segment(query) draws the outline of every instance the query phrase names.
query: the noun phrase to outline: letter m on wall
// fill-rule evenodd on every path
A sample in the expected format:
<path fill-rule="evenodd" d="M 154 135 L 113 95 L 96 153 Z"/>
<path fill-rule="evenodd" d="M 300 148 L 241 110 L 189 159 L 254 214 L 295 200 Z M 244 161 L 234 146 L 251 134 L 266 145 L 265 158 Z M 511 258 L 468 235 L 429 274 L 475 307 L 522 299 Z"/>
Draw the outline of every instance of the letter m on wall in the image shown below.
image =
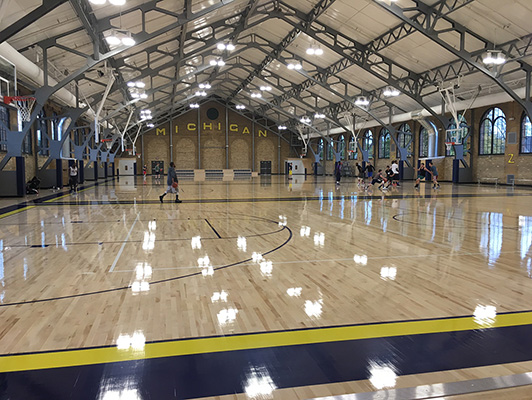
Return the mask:
<path fill-rule="evenodd" d="M 159 129 L 160 128 L 156 128 L 156 135 L 163 134 L 161 135 L 166 135 L 166 131 L 165 128 Z"/>

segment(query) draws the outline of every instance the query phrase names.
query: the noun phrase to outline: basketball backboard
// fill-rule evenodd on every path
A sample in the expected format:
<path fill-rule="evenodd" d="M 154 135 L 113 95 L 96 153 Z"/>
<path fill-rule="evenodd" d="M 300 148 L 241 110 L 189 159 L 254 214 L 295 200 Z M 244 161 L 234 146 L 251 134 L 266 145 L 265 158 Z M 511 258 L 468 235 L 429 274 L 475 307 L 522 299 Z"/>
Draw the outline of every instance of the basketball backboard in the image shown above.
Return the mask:
<path fill-rule="evenodd" d="M 0 100 L 5 96 L 17 96 L 16 77 L 16 69 L 15 65 L 0 55 Z"/>

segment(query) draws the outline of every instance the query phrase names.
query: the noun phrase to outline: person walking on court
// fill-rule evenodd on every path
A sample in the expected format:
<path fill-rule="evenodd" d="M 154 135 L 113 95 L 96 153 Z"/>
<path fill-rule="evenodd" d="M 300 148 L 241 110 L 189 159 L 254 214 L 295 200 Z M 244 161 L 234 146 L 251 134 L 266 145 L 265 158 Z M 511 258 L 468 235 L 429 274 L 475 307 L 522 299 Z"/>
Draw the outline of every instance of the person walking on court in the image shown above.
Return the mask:
<path fill-rule="evenodd" d="M 69 178 L 70 192 L 76 192 L 77 188 L 78 178 L 78 172 L 77 161 L 74 161 L 72 165 L 70 166 L 69 171 Z"/>
<path fill-rule="evenodd" d="M 366 166 L 367 176 L 370 181 L 372 180 L 374 171 L 375 171 L 375 168 L 369 161 Z"/>
<path fill-rule="evenodd" d="M 342 165 L 341 161 L 338 161 L 336 164 L 335 168 L 336 184 L 338 185 L 340 184 L 342 169 Z"/>
<path fill-rule="evenodd" d="M 160 184 L 160 167 L 159 163 L 156 163 L 154 167 L 155 177 L 157 185 L 158 184 Z"/>
<path fill-rule="evenodd" d="M 438 176 L 438 172 L 436 166 L 431 162 L 428 163 L 429 167 L 429 172 L 431 173 L 432 177 L 433 185 L 433 189 L 439 188 L 440 186 L 437 180 Z"/>
<path fill-rule="evenodd" d="M 427 171 L 424 163 L 421 163 L 418 169 L 417 170 L 417 177 L 414 188 L 418 188 L 419 186 L 419 184 L 422 179 L 425 179 L 426 171 Z"/>
<path fill-rule="evenodd" d="M 180 203 L 183 201 L 179 200 L 178 180 L 177 175 L 175 169 L 175 165 L 172 161 L 168 169 L 167 182 L 168 186 L 166 190 L 163 194 L 159 196 L 160 202 L 163 203 L 163 199 L 167 193 L 171 193 L 176 194 L 175 204 L 176 203 Z"/>
<path fill-rule="evenodd" d="M 364 175 L 364 168 L 357 162 L 355 165 L 358 171 L 358 186 L 363 185 L 365 184 L 364 180 L 365 176 Z"/>

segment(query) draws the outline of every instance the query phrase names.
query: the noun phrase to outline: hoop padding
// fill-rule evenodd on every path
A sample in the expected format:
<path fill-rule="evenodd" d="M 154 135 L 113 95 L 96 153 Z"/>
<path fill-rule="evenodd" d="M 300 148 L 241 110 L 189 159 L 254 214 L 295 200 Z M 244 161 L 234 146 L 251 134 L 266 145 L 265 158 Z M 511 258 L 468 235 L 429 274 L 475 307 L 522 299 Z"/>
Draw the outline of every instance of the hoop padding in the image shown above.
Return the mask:
<path fill-rule="evenodd" d="M 31 119 L 31 112 L 36 100 L 35 97 L 27 96 L 4 96 L 4 103 L 8 105 L 11 104 L 18 110 L 20 118 L 23 121 L 29 122 Z"/>

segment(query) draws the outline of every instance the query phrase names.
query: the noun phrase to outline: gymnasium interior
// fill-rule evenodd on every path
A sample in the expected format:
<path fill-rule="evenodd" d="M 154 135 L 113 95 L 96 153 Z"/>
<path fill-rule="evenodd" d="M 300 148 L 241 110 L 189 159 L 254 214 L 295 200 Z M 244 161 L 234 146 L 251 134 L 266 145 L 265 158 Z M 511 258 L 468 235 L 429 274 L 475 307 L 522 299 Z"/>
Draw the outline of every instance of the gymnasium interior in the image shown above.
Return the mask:
<path fill-rule="evenodd" d="M 532 399 L 532 210 L 527 198 L 532 195 L 532 2 L 521 0 L 0 0 L 0 379 L 0 400 L 300 400 L 441 399 L 451 400 Z"/>

